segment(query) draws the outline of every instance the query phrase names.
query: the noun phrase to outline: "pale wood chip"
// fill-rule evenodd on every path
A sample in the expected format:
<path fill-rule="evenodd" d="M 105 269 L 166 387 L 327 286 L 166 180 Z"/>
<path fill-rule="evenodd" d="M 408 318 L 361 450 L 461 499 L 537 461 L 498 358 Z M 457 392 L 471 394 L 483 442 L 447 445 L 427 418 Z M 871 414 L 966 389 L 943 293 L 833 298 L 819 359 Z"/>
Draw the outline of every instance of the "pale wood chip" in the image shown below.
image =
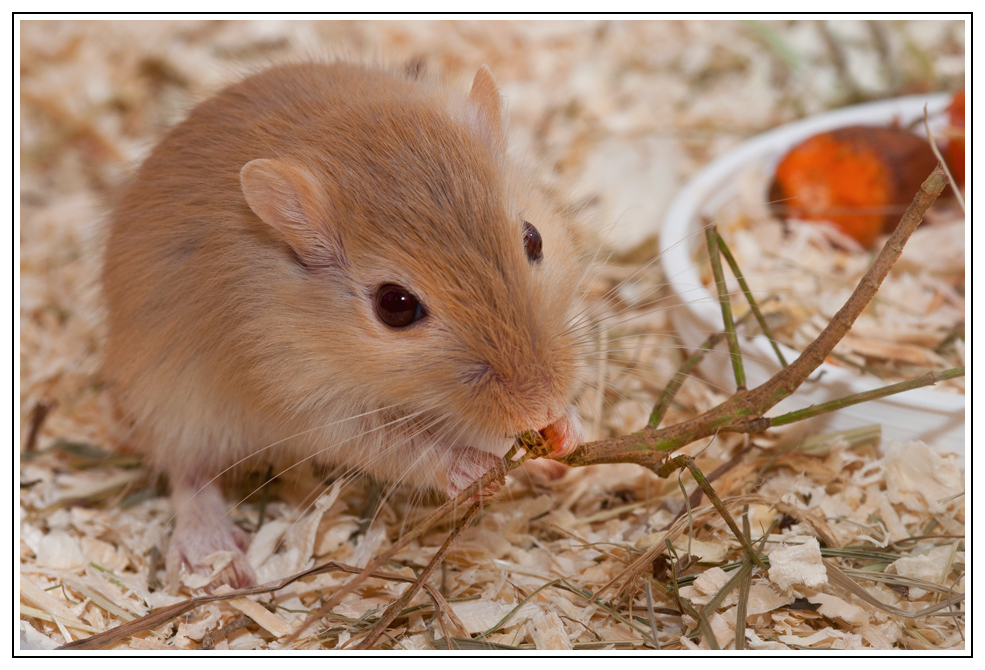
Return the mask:
<path fill-rule="evenodd" d="M 538 614 L 532 618 L 530 634 L 535 645 L 538 650 L 571 650 L 573 647 L 562 622 L 556 613 L 552 612 Z"/>
<path fill-rule="evenodd" d="M 819 613 L 829 618 L 837 618 L 853 626 L 860 627 L 869 625 L 869 617 L 863 609 L 831 594 L 819 593 L 807 597 L 809 601 L 820 604 Z"/>
<path fill-rule="evenodd" d="M 282 637 L 292 632 L 293 628 L 281 618 L 255 602 L 245 598 L 241 598 L 230 601 L 231 606 L 235 608 L 252 619 L 259 625 L 278 638 Z"/>
<path fill-rule="evenodd" d="M 814 587 L 827 583 L 827 573 L 821 559 L 820 547 L 816 538 L 805 538 L 803 542 L 799 544 L 781 545 L 771 550 L 768 554 L 770 560 L 769 579 L 781 589 L 786 590 L 794 586 L 801 585 Z"/>

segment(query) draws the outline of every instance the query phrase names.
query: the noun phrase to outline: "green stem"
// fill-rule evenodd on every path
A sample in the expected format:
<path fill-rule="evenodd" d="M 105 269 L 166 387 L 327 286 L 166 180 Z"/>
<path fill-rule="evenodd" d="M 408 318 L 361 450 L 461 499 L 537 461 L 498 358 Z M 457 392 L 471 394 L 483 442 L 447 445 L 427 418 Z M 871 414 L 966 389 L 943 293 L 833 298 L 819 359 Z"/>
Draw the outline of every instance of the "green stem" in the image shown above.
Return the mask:
<path fill-rule="evenodd" d="M 964 376 L 965 366 L 938 372 L 930 372 L 917 378 L 880 388 L 847 396 L 774 417 L 762 417 L 738 423 L 734 426 L 723 428 L 723 432 L 758 432 L 767 428 L 781 426 L 814 417 L 850 406 L 896 394 L 906 391 L 935 384 L 939 382 Z"/>
<path fill-rule="evenodd" d="M 687 467 L 697 483 L 708 497 L 711 502 L 751 559 L 758 566 L 766 570 L 766 566 L 746 537 L 741 531 L 711 485 L 694 462 L 693 458 L 685 454 L 677 456 L 665 462 L 656 472 L 661 478 L 666 478 L 671 473 L 680 468 Z"/>
<path fill-rule="evenodd" d="M 710 263 L 722 313 L 726 338 L 731 356 L 732 364 L 738 392 L 744 391 L 746 387 L 745 375 L 729 298 L 719 253 L 717 226 L 708 224 L 705 231 Z"/>
<path fill-rule="evenodd" d="M 721 235 L 717 235 L 718 245 L 721 252 L 737 280 L 763 333 L 768 339 L 779 360 L 781 366 L 785 368 L 788 364 L 779 347 L 745 279 L 736 261 Z"/>

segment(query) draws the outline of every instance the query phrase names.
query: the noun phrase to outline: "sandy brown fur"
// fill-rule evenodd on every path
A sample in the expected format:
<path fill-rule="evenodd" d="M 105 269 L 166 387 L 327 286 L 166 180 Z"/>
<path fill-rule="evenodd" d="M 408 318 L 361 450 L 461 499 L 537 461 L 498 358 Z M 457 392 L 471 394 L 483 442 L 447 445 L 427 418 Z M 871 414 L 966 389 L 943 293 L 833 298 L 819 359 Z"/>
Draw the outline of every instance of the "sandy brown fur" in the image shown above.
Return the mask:
<path fill-rule="evenodd" d="M 422 80 L 354 65 L 308 63 L 276 67 L 230 87 L 199 106 L 158 145 L 139 172 L 114 213 L 103 278 L 109 306 L 108 371 L 136 426 L 134 444 L 173 479 L 203 481 L 276 442 L 257 458 L 302 459 L 314 453 L 325 462 L 358 468 L 382 479 L 444 489 L 456 455 L 440 447 L 455 443 L 502 454 L 511 434 L 549 424 L 562 416 L 578 388 L 578 342 L 568 332 L 582 270 L 568 228 L 505 162 L 499 115 Z M 317 243 L 299 250 L 251 210 L 240 187 L 240 169 L 258 158 L 276 159 L 314 176 L 318 186 L 310 196 L 321 218 L 309 233 Z M 397 332 L 380 323 L 372 309 L 372 292 L 386 281 L 408 286 L 426 305 L 428 318 Z M 523 220 L 533 221 L 544 237 L 545 260 L 536 266 L 525 257 L 520 233 Z"/>

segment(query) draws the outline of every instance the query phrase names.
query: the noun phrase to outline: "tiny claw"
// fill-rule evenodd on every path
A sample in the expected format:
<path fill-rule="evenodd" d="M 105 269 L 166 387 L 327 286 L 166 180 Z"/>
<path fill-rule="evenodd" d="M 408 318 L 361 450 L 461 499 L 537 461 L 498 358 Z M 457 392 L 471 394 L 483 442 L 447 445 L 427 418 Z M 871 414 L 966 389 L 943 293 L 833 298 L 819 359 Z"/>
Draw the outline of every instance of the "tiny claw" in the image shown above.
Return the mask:
<path fill-rule="evenodd" d="M 504 487 L 504 482 L 500 481 L 493 481 L 482 490 L 473 495 L 468 502 L 471 503 L 489 503 Z"/>

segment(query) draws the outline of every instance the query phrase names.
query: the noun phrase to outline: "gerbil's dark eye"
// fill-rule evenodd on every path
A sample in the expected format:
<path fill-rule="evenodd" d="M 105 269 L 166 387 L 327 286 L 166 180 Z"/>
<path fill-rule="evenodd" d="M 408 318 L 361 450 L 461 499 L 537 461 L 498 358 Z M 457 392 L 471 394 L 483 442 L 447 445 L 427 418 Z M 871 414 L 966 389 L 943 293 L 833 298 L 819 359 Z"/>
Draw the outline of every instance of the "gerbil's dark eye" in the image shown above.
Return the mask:
<path fill-rule="evenodd" d="M 422 318 L 425 314 L 423 306 L 417 298 L 405 288 L 395 284 L 384 284 L 377 290 L 375 303 L 377 316 L 384 324 L 396 328 L 403 328 Z"/>
<path fill-rule="evenodd" d="M 540 262 L 543 258 L 543 243 L 542 238 L 539 232 L 533 225 L 528 222 L 524 221 L 522 234 L 525 252 L 529 260 L 535 263 Z"/>

